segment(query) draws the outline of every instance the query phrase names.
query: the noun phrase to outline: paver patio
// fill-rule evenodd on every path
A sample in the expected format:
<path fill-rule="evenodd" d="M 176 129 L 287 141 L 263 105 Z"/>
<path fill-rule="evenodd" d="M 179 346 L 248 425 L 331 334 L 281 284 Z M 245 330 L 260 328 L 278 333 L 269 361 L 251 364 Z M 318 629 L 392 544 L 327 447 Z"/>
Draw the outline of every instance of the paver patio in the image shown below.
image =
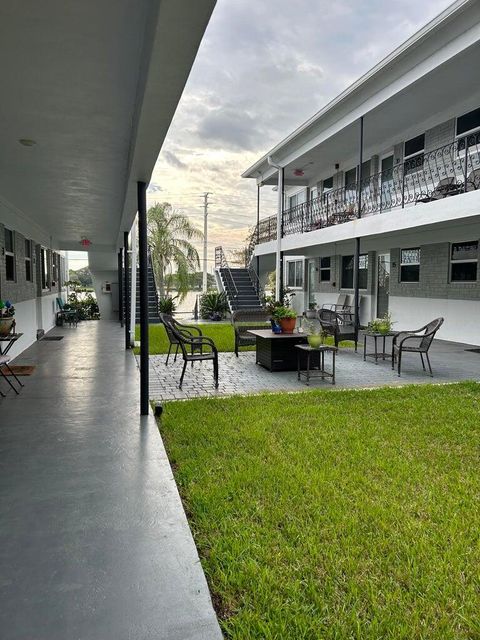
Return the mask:
<path fill-rule="evenodd" d="M 150 357 L 150 397 L 156 401 L 202 397 L 224 396 L 265 392 L 286 392 L 301 391 L 306 389 L 304 381 L 298 381 L 296 372 L 279 372 L 271 373 L 255 363 L 255 353 L 246 351 L 237 358 L 234 353 L 219 353 L 219 387 L 216 391 L 213 384 L 212 367 L 210 363 L 195 364 L 193 368 L 188 365 L 182 390 L 178 387 L 183 361 L 179 355 L 175 364 L 171 358 L 169 364 L 165 366 L 166 355 L 156 355 Z M 438 340 L 431 346 L 430 355 L 434 374 L 433 378 L 423 372 L 418 354 L 405 354 L 402 363 L 402 376 L 398 377 L 395 371 L 392 371 L 390 361 L 380 361 L 376 366 L 371 358 L 364 362 L 362 347 L 356 354 L 353 349 L 343 348 L 339 350 L 336 368 L 336 385 L 332 386 L 329 381 L 312 380 L 309 388 L 336 389 L 374 387 L 389 385 L 402 385 L 416 383 L 447 383 L 465 380 L 480 380 L 480 353 L 466 351 L 474 346 Z"/>

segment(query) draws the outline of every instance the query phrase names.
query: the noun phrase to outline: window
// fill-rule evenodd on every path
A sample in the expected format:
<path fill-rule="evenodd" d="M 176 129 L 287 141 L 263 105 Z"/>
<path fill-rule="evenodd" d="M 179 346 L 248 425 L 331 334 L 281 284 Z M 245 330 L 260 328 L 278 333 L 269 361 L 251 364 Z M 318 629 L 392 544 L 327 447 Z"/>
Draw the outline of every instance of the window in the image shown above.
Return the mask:
<path fill-rule="evenodd" d="M 480 124 L 480 108 L 479 108 L 457 118 L 456 127 L 456 137 L 463 136 L 458 142 L 458 151 L 465 150 L 465 144 L 467 141 L 468 147 L 475 146 L 480 144 Z"/>
<path fill-rule="evenodd" d="M 345 172 L 345 187 L 349 188 L 349 190 L 355 190 L 356 188 L 356 176 L 357 172 L 355 167 Z"/>
<path fill-rule="evenodd" d="M 287 261 L 287 287 L 292 288 L 303 288 L 303 260 L 297 260 L 293 261 Z"/>
<path fill-rule="evenodd" d="M 31 282 L 33 281 L 32 256 L 32 244 L 30 240 L 25 239 L 25 277 L 26 281 Z"/>
<path fill-rule="evenodd" d="M 316 199 L 318 195 L 318 191 L 317 187 L 312 187 L 310 190 L 310 201 L 312 201 Z"/>
<path fill-rule="evenodd" d="M 341 284 L 342 288 L 347 288 L 351 289 L 354 288 L 354 256 L 342 256 L 342 282 Z M 359 257 L 359 289 L 366 289 L 368 280 L 368 254 L 361 254 Z"/>
<path fill-rule="evenodd" d="M 52 253 L 52 285 L 54 285 L 57 283 L 58 275 L 58 254 L 54 253 Z"/>
<path fill-rule="evenodd" d="M 324 257 L 320 258 L 320 262 L 319 275 L 320 282 L 329 282 L 331 279 L 331 257 Z"/>
<path fill-rule="evenodd" d="M 422 134 L 404 142 L 404 166 L 405 174 L 410 174 L 423 167 L 424 159 L 425 135 Z"/>
<path fill-rule="evenodd" d="M 289 208 L 291 208 L 303 203 L 306 202 L 306 190 L 299 192 L 291 196 L 289 196 Z"/>
<path fill-rule="evenodd" d="M 400 282 L 419 282 L 420 268 L 420 248 L 401 249 L 400 270 Z"/>
<path fill-rule="evenodd" d="M 333 189 L 333 176 L 323 180 L 323 191 L 324 193 L 329 191 Z"/>
<path fill-rule="evenodd" d="M 7 281 L 15 281 L 15 256 L 14 237 L 13 232 L 5 227 L 5 276 Z"/>
<path fill-rule="evenodd" d="M 48 284 L 48 269 L 47 254 L 47 250 L 41 247 L 41 257 L 40 255 L 41 263 L 41 281 L 42 289 L 47 289 L 49 285 Z"/>
<path fill-rule="evenodd" d="M 478 241 L 453 243 L 451 249 L 451 282 L 472 281 L 477 281 L 478 253 Z"/>

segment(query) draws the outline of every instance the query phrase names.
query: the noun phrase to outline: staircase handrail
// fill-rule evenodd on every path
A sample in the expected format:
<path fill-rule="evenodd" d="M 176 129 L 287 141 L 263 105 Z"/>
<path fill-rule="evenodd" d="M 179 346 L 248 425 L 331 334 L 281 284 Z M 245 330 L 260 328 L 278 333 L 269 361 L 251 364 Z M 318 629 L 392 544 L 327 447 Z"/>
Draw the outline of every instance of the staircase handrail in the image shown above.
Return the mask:
<path fill-rule="evenodd" d="M 231 270 L 226 257 L 222 246 L 215 247 L 215 264 L 216 268 L 223 269 L 227 271 L 230 283 L 232 284 L 235 291 L 235 296 L 233 297 L 238 297 L 238 290 L 231 272 Z"/>
<path fill-rule="evenodd" d="M 151 246 L 147 244 L 147 255 L 148 265 L 150 266 L 154 285 L 156 305 L 157 307 L 157 311 L 160 312 L 159 305 L 159 299 L 158 290 L 155 273 L 154 266 L 153 267 L 152 253 Z"/>
<path fill-rule="evenodd" d="M 253 265 L 253 261 L 251 261 L 247 268 L 252 284 L 257 295 L 260 300 L 260 282 L 259 277 L 255 268 Z"/>

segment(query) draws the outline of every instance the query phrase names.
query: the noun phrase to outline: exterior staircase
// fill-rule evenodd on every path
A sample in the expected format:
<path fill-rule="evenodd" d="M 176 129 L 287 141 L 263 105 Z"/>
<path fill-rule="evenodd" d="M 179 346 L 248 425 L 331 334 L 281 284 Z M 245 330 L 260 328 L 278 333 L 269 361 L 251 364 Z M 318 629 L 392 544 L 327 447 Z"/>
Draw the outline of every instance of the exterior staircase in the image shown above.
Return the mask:
<path fill-rule="evenodd" d="M 149 324 L 157 324 L 161 322 L 159 315 L 158 304 L 158 295 L 154 275 L 150 252 L 149 250 L 148 255 L 148 306 Z M 136 323 L 139 323 L 140 319 L 140 290 L 139 271 L 137 268 L 136 285 Z"/>
<path fill-rule="evenodd" d="M 217 247 L 215 251 L 217 278 L 217 283 L 219 290 L 223 290 L 226 294 L 229 306 L 231 312 L 241 309 L 262 309 L 262 305 L 258 293 L 258 288 L 255 284 L 256 280 L 256 276 L 249 268 L 230 268 L 221 247 Z"/>

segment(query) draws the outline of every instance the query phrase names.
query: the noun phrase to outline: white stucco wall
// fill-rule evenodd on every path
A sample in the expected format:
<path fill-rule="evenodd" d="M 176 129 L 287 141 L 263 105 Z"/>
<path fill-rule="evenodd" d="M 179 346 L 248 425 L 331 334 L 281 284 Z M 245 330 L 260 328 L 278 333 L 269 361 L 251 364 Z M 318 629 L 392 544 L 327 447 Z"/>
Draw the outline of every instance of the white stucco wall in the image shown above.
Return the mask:
<path fill-rule="evenodd" d="M 397 297 L 391 296 L 389 302 L 389 308 L 395 321 L 394 330 L 400 330 L 417 329 L 437 317 L 444 317 L 445 321 L 437 336 L 441 339 L 448 340 L 476 345 L 480 345 L 480 301 L 438 299 L 430 298 Z"/>
<path fill-rule="evenodd" d="M 52 329 L 55 325 L 56 315 L 56 299 L 60 294 L 53 293 L 42 297 L 21 302 L 15 304 L 15 308 L 16 332 L 24 334 L 14 345 L 8 353 L 13 359 L 37 340 L 37 329 L 43 329 L 45 333 Z"/>

